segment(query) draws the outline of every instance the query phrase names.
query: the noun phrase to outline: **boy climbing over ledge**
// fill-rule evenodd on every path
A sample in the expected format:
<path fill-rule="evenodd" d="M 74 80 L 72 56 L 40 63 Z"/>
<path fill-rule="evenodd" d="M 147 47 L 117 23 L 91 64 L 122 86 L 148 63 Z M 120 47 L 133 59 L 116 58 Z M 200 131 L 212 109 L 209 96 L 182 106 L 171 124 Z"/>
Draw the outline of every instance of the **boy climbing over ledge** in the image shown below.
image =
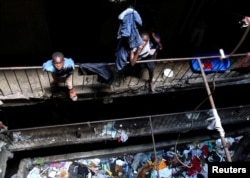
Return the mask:
<path fill-rule="evenodd" d="M 43 70 L 51 73 L 52 75 L 53 81 L 51 82 L 51 86 L 54 87 L 58 86 L 59 83 L 65 83 L 65 84 L 69 91 L 69 96 L 71 100 L 76 101 L 77 99 L 77 95 L 73 87 L 73 72 L 75 68 L 74 61 L 70 58 L 65 58 L 63 53 L 59 52 L 54 52 L 52 55 L 52 59 L 49 60 L 44 63 L 43 64 Z"/>

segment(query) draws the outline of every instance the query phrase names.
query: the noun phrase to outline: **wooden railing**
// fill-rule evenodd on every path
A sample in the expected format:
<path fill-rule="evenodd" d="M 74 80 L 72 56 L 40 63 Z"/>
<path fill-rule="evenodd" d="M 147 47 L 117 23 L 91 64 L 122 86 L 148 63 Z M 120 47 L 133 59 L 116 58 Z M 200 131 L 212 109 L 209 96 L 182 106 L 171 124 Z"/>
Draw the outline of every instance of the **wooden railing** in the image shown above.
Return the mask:
<path fill-rule="evenodd" d="M 215 84 L 218 86 L 229 85 L 235 85 L 247 83 L 250 83 L 249 72 L 250 64 L 247 52 L 242 54 L 226 55 L 225 57 L 229 64 L 228 68 L 221 70 L 220 67 L 212 66 L 215 69 L 212 71 L 208 69 L 212 68 L 204 62 L 214 59 L 219 59 L 222 63 L 226 59 L 221 59 L 220 55 L 201 56 L 184 58 L 152 59 L 154 60 L 141 61 L 137 61 L 136 67 L 141 63 L 151 62 L 155 62 L 154 79 L 153 78 L 156 88 L 155 93 L 167 92 L 170 89 L 177 89 L 197 87 L 203 87 L 204 85 L 199 68 L 194 69 L 192 64 L 199 58 L 207 69 L 206 75 L 208 83 Z M 135 68 L 129 72 L 122 76 L 122 78 L 118 78 L 114 63 L 107 63 L 114 75 L 114 80 L 111 85 L 98 82 L 98 74 L 84 75 L 79 75 L 79 65 L 76 65 L 74 73 L 73 82 L 80 99 L 93 99 L 97 97 L 118 97 L 130 95 L 148 94 L 153 93 L 148 90 L 147 82 L 148 78 L 147 70 L 143 70 L 140 76 L 135 75 L 137 69 Z M 0 101 L 22 99 L 28 100 L 33 98 L 38 99 L 45 99 L 50 98 L 51 94 L 50 89 L 51 76 L 48 72 L 44 72 L 41 66 L 27 66 L 25 67 L 0 67 Z M 216 64 L 220 65 L 219 62 Z"/>

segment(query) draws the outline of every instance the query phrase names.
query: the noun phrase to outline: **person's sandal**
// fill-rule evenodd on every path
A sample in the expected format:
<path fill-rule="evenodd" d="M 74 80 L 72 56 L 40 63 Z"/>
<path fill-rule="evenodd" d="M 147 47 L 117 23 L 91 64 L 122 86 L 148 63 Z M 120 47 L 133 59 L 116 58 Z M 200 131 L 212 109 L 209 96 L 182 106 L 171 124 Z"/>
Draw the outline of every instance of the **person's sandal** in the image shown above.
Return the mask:
<path fill-rule="evenodd" d="M 77 101 L 78 97 L 77 99 L 77 95 L 74 89 L 70 89 L 69 92 L 70 99 L 73 101 Z"/>

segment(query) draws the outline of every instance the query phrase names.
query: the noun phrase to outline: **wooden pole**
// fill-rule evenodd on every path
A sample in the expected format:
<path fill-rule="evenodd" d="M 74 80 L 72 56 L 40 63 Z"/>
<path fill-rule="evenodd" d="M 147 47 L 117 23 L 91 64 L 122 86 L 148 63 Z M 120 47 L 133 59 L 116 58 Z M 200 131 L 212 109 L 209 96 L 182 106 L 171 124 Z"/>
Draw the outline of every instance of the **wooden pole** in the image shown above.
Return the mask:
<path fill-rule="evenodd" d="M 232 161 L 228 148 L 228 144 L 226 142 L 225 137 L 225 133 L 223 128 L 221 124 L 221 120 L 217 112 L 211 92 L 211 91 L 208 84 L 205 73 L 203 69 L 203 66 L 201 62 L 200 58 L 197 58 L 198 61 L 202 76 L 209 99 L 212 109 L 214 118 L 215 120 L 215 129 L 219 132 L 221 139 L 221 140 L 226 157 L 228 162 L 232 162 Z"/>

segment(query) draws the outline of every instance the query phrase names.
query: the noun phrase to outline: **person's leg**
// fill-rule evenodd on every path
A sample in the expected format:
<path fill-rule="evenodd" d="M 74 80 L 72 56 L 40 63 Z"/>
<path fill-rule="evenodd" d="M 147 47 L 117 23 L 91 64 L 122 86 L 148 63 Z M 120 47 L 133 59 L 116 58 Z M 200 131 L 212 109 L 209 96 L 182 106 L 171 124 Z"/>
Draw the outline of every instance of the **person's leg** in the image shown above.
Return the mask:
<path fill-rule="evenodd" d="M 59 83 L 61 82 L 59 78 L 57 77 L 56 76 L 56 75 L 52 73 L 51 75 L 53 80 L 50 82 L 51 90 L 52 93 L 56 93 L 59 89 Z"/>
<path fill-rule="evenodd" d="M 69 95 L 72 100 L 75 101 L 77 100 L 77 95 L 73 87 L 73 76 L 71 73 L 67 78 L 66 76 L 65 83 L 66 86 L 69 90 Z"/>
<path fill-rule="evenodd" d="M 71 73 L 69 76 L 65 78 L 65 83 L 66 87 L 70 90 L 73 89 L 73 77 Z"/>
<path fill-rule="evenodd" d="M 153 82 L 154 70 L 152 69 L 148 69 L 149 71 L 149 81 L 150 83 Z"/>
<path fill-rule="evenodd" d="M 154 68 L 148 68 L 149 76 L 149 83 L 150 91 L 155 91 L 155 85 L 153 81 L 154 73 Z"/>
<path fill-rule="evenodd" d="M 151 91 L 155 91 L 155 86 L 153 80 L 154 74 L 154 70 L 155 66 L 154 62 L 149 62 L 145 64 L 147 65 L 146 66 L 148 70 L 149 76 L 149 81 L 148 79 L 149 85 L 149 87 Z M 148 58 L 149 60 L 153 58 L 155 56 L 152 56 Z"/>
<path fill-rule="evenodd" d="M 51 74 L 53 79 L 50 84 L 51 84 L 51 87 L 55 87 L 58 86 L 59 82 L 60 82 L 58 78 L 57 78 L 55 74 L 51 73 L 53 74 Z"/>

